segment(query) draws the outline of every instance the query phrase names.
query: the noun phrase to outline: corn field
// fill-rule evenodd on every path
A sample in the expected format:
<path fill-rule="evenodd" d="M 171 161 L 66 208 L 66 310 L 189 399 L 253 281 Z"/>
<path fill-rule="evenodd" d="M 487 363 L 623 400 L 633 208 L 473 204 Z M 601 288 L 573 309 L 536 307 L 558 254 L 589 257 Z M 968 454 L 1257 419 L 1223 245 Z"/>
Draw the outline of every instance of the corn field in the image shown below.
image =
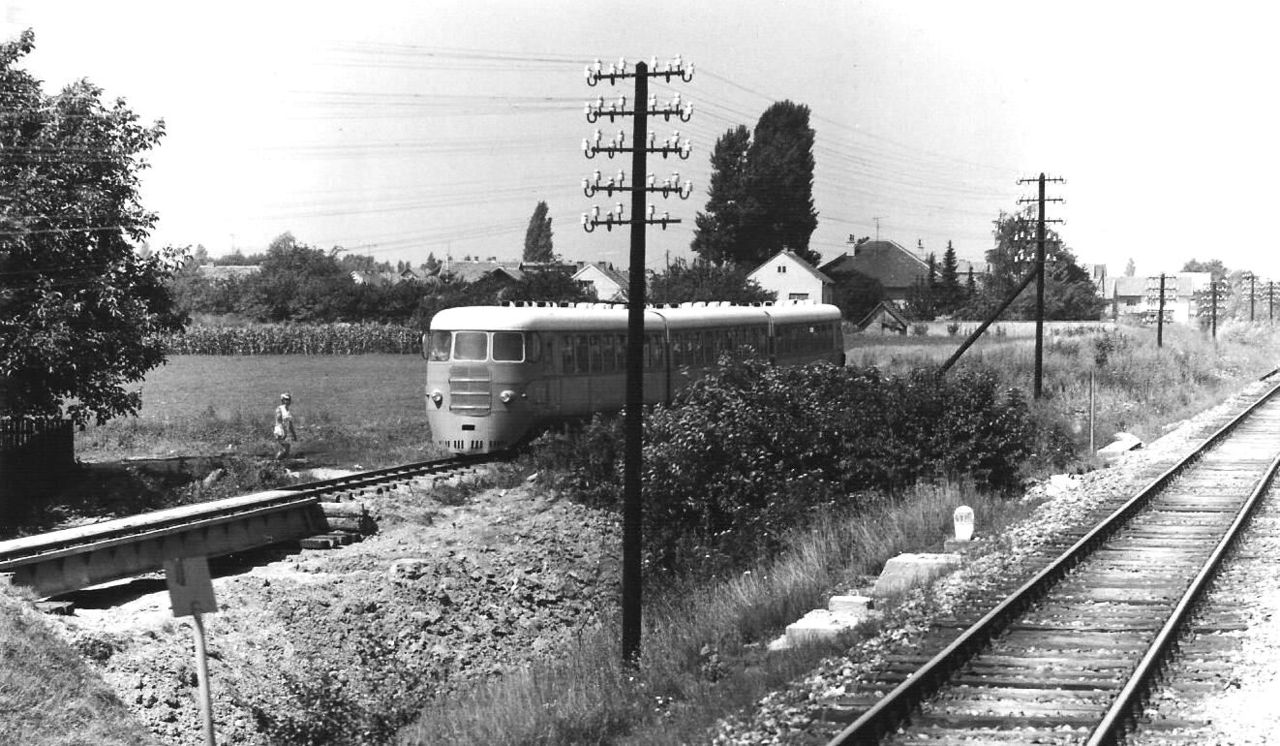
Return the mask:
<path fill-rule="evenodd" d="M 337 323 L 333 324 L 268 324 L 243 327 L 192 326 L 182 333 L 170 335 L 165 339 L 165 348 L 170 355 L 254 355 L 277 354 L 344 355 L 379 353 L 416 354 L 420 351 L 422 332 L 411 327 L 365 323 Z"/>

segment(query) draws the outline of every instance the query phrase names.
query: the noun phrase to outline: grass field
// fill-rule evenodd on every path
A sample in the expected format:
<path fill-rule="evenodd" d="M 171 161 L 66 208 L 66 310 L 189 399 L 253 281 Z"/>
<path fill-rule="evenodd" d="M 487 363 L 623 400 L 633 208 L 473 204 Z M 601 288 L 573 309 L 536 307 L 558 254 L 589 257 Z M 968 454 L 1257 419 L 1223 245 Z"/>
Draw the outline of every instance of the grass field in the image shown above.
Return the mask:
<path fill-rule="evenodd" d="M 299 439 L 293 454 L 316 464 L 387 463 L 428 457 L 431 452 L 423 398 L 426 366 L 418 355 L 312 356 L 173 356 L 167 364 L 151 372 L 142 383 L 143 406 L 138 416 L 87 428 L 76 436 L 77 457 L 87 462 L 137 456 L 208 455 L 230 451 L 244 455 L 270 455 L 275 451 L 271 432 L 274 412 L 282 392 L 290 391 Z"/>

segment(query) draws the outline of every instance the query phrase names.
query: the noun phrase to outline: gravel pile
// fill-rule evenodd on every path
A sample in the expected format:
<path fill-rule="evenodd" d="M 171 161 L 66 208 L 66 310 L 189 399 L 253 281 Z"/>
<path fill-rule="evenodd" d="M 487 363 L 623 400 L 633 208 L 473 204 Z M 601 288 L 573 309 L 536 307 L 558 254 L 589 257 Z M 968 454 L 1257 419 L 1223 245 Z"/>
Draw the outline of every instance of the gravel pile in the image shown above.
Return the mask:
<path fill-rule="evenodd" d="M 344 723 L 363 722 L 371 734 L 386 733 L 419 710 L 422 699 L 552 653 L 575 629 L 590 622 L 615 594 L 617 527 L 600 515 L 565 501 L 551 501 L 525 488 L 489 491 L 461 506 L 441 506 L 426 489 L 404 489 L 368 501 L 381 532 L 359 544 L 332 550 L 306 550 L 214 581 L 220 612 L 206 617 L 219 744 L 263 744 L 272 728 L 277 736 L 344 727 Z M 190 622 L 172 620 L 164 586 L 154 582 L 147 593 L 110 609 L 79 609 L 74 616 L 55 618 L 61 633 L 98 666 L 105 679 L 163 744 L 202 744 Z M 302 703 L 328 714 L 330 723 L 303 716 Z"/>
<path fill-rule="evenodd" d="M 1080 475 L 1054 477 L 1030 488 L 1023 500 L 1042 502 L 1030 519 L 1009 529 L 1001 537 L 979 537 L 990 540 L 990 551 L 967 562 L 962 569 L 937 581 L 929 589 L 918 589 L 906 595 L 888 625 L 876 636 L 849 650 L 845 656 L 827 659 L 807 676 L 762 699 L 754 709 L 720 721 L 707 739 L 716 745 L 821 743 L 831 731 L 831 724 L 815 722 L 822 708 L 857 690 L 859 682 L 874 679 L 874 671 L 885 663 L 886 656 L 919 653 L 918 645 L 933 618 L 951 616 L 957 603 L 972 590 L 992 586 L 994 578 L 1026 561 L 1063 532 L 1080 526 L 1080 518 L 1115 496 L 1132 494 L 1144 487 L 1255 398 L 1263 385 L 1256 384 L 1222 405 L 1181 423 L 1155 442 L 1130 453 L 1108 468 Z M 1215 744 L 1237 743 L 1230 739 L 1202 741 Z"/>

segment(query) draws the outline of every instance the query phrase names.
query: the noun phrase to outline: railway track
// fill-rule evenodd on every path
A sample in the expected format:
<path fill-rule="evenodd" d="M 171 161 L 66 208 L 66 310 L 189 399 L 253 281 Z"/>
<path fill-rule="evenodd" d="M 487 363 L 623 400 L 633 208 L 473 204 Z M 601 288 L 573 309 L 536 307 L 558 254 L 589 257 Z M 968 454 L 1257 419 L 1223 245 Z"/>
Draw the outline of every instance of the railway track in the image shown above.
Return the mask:
<path fill-rule="evenodd" d="M 1100 744 L 1120 742 L 1125 734 L 1153 724 L 1140 722 L 1144 701 L 1192 624 L 1194 609 L 1280 467 L 1280 387 L 1272 387 L 1253 405 L 1135 495 L 1119 502 L 1095 528 L 1068 540 L 1063 552 L 996 604 L 973 599 L 968 611 L 935 623 L 930 636 L 943 650 L 932 656 L 892 658 L 872 680 L 832 701 L 822 718 L 849 723 L 829 744 L 902 744 L 975 743 Z"/>
<path fill-rule="evenodd" d="M 6 574 L 14 584 L 27 586 L 44 597 L 161 569 L 164 559 L 183 556 L 220 556 L 323 533 L 330 528 L 320 503 L 378 494 L 397 485 L 427 477 L 446 478 L 502 457 L 495 454 L 480 456 L 456 456 L 367 471 L 244 496 L 178 507 L 0 542 L 0 574 Z"/>

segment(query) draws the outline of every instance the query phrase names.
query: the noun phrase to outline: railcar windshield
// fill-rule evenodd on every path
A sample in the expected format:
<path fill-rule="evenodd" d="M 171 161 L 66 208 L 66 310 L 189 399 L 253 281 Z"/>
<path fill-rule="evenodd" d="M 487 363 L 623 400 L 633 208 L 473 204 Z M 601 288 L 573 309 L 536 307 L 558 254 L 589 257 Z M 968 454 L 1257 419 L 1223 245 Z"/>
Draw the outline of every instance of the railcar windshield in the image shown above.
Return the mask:
<path fill-rule="evenodd" d="M 432 331 L 428 338 L 427 354 L 428 360 L 438 362 L 447 361 L 450 356 L 450 348 L 452 337 L 451 332 L 445 331 Z"/>
<path fill-rule="evenodd" d="M 460 361 L 485 361 L 488 356 L 488 336 L 485 332 L 463 331 L 454 333 L 453 359 Z"/>
<path fill-rule="evenodd" d="M 524 335 L 519 332 L 493 332 L 493 360 L 497 362 L 522 362 L 524 358 Z"/>

